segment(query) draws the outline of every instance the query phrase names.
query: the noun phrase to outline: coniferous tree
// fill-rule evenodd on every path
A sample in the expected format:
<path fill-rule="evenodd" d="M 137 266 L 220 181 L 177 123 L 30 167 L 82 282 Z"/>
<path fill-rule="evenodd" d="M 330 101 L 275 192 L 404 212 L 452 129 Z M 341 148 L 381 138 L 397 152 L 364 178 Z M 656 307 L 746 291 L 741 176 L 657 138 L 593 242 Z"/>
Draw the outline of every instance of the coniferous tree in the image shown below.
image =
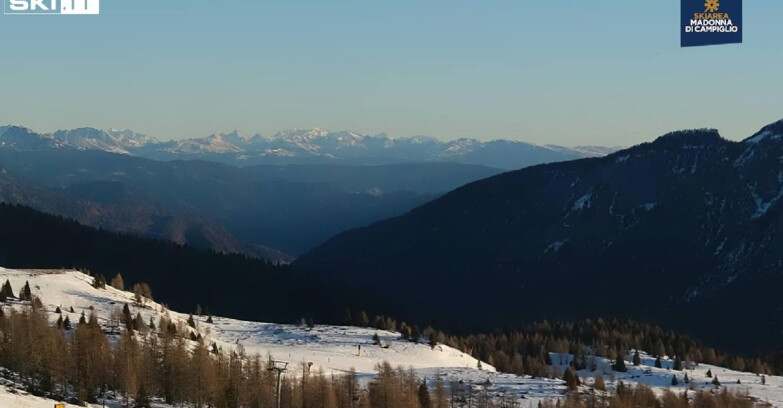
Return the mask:
<path fill-rule="evenodd" d="M 671 384 L 672 386 L 676 386 L 680 383 L 679 382 L 676 377 L 676 375 L 672 375 Z"/>
<path fill-rule="evenodd" d="M 208 317 L 206 321 L 207 323 L 211 324 L 213 323 L 213 319 L 211 315 L 208 315 Z"/>
<path fill-rule="evenodd" d="M 601 391 L 606 391 L 605 381 L 604 380 L 603 376 L 599 373 L 595 375 L 594 384 L 594 388 Z"/>
<path fill-rule="evenodd" d="M 578 376 L 572 366 L 568 366 L 562 378 L 566 383 L 568 390 L 572 391 L 576 390 L 579 385 L 580 385 L 580 381 Z"/>
<path fill-rule="evenodd" d="M 633 365 L 636 366 L 640 366 L 641 364 L 641 360 L 640 355 L 638 350 L 635 350 L 633 357 Z"/>
<path fill-rule="evenodd" d="M 719 387 L 721 385 L 719 380 L 718 379 L 717 374 L 713 379 L 711 383 L 717 387 Z"/>
<path fill-rule="evenodd" d="M 615 361 L 614 365 L 612 367 L 613 370 L 619 372 L 627 372 L 627 369 L 622 353 L 618 352 Z"/>
<path fill-rule="evenodd" d="M 435 382 L 435 388 L 433 404 L 433 408 L 449 408 L 449 397 L 445 386 L 444 381 L 439 375 Z"/>
<path fill-rule="evenodd" d="M 706 371 L 706 375 L 708 378 L 712 378 L 712 374 L 711 369 L 708 369 L 707 373 Z"/>
<path fill-rule="evenodd" d="M 657 357 L 655 361 L 655 367 L 658 368 L 662 368 L 662 363 L 660 357 Z"/>
<path fill-rule="evenodd" d="M 29 281 L 26 281 L 25 285 L 24 286 L 20 292 L 20 296 L 19 299 L 21 300 L 28 301 L 32 301 L 32 294 L 31 289 L 29 285 Z"/>
<path fill-rule="evenodd" d="M 418 396 L 419 404 L 421 408 L 431 408 L 431 404 L 430 395 L 428 388 L 426 384 L 426 381 L 422 381 L 418 388 Z"/>
<path fill-rule="evenodd" d="M 93 278 L 93 287 L 97 289 L 104 289 L 106 285 L 106 280 L 104 275 L 100 274 Z"/>
<path fill-rule="evenodd" d="M 2 294 L 5 299 L 10 298 L 15 298 L 16 296 L 14 295 L 10 280 L 7 279 L 3 286 L 1 290 Z"/>
<path fill-rule="evenodd" d="M 684 376 L 683 382 L 686 384 L 689 384 L 690 382 L 689 375 L 688 377 L 687 371 Z"/>
<path fill-rule="evenodd" d="M 433 331 L 431 331 L 429 337 L 429 344 L 431 348 L 431 349 L 435 350 L 434 349 L 437 345 L 438 344 L 435 332 Z"/>
<path fill-rule="evenodd" d="M 125 291 L 125 286 L 124 281 L 122 276 L 119 272 L 111 281 L 110 285 L 116 289 L 121 291 Z"/>
<path fill-rule="evenodd" d="M 360 313 L 359 318 L 359 326 L 362 327 L 367 327 L 370 325 L 370 321 L 368 315 L 363 309 Z"/>
<path fill-rule="evenodd" d="M 675 357 L 673 369 L 677 371 L 682 371 L 683 367 L 682 365 L 682 361 L 679 356 L 677 356 Z"/>
<path fill-rule="evenodd" d="M 195 328 L 196 326 L 195 321 L 193 317 L 193 315 L 189 315 L 187 322 L 190 327 Z"/>
<path fill-rule="evenodd" d="M 410 340 L 411 334 L 411 328 L 404 322 L 403 321 L 400 325 L 400 330 L 401 338 L 404 340 Z"/>
<path fill-rule="evenodd" d="M 140 383 L 138 391 L 134 400 L 134 408 L 151 408 L 150 400 L 143 382 Z"/>
<path fill-rule="evenodd" d="M 125 326 L 127 330 L 133 330 L 133 317 L 127 303 L 125 303 L 123 307 L 122 314 L 123 323 Z"/>
<path fill-rule="evenodd" d="M 421 337 L 421 333 L 417 325 L 414 325 L 411 329 L 410 341 L 415 342 L 413 343 L 418 343 Z"/>
<path fill-rule="evenodd" d="M 70 330 L 72 329 L 72 325 L 69 316 L 66 315 L 66 316 L 63 322 L 63 328 L 66 330 Z"/>
<path fill-rule="evenodd" d="M 381 345 L 381 341 L 378 335 L 378 333 L 375 333 L 372 338 L 372 341 L 374 345 L 379 346 Z"/>

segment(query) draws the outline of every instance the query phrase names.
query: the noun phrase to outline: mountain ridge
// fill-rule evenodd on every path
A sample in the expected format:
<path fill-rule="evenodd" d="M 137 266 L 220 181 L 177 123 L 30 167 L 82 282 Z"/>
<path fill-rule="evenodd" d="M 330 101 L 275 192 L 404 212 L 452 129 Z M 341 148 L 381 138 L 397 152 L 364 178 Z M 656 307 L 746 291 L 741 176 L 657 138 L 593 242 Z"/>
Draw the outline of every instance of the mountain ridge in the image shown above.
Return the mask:
<path fill-rule="evenodd" d="M 731 333 L 717 332 L 722 320 L 740 324 L 748 333 L 778 339 L 779 333 L 772 328 L 783 316 L 775 310 L 765 317 L 736 320 L 750 309 L 783 306 L 771 290 L 781 280 L 776 273 L 783 264 L 783 227 L 781 201 L 783 194 L 783 142 L 778 121 L 740 142 L 723 139 L 717 131 L 708 129 L 673 132 L 648 142 L 603 157 L 538 165 L 473 182 L 398 217 L 338 235 L 296 261 L 293 265 L 343 279 L 361 290 L 380 290 L 388 296 L 403 289 L 394 283 L 412 278 L 420 285 L 449 282 L 427 298 L 411 300 L 410 309 L 434 311 L 438 304 L 452 304 L 454 317 L 434 321 L 451 328 L 458 325 L 489 329 L 535 318 L 568 318 L 616 314 L 667 322 L 679 328 L 693 321 L 700 333 L 711 336 L 732 347 L 740 340 Z M 480 305 L 462 305 L 462 298 L 475 291 L 493 293 Z M 590 296 L 589 307 L 573 300 L 593 293 L 608 293 L 605 297 Z M 396 276 L 393 282 L 369 280 L 367 276 Z M 747 298 L 746 304 L 729 306 L 730 299 Z M 544 296 L 555 286 L 559 296 Z M 658 300 L 646 303 L 637 300 L 647 297 Z"/>
<path fill-rule="evenodd" d="M 384 133 L 368 135 L 352 131 L 329 131 L 318 129 L 292 129 L 280 131 L 271 136 L 247 135 L 235 131 L 179 140 L 161 141 L 130 130 L 106 130 L 84 127 L 70 130 L 59 130 L 51 134 L 38 134 L 38 139 L 31 138 L 28 143 L 48 141 L 52 148 L 92 149 L 161 160 L 190 159 L 205 159 L 241 166 L 264 164 L 333 164 L 376 165 L 397 163 L 434 162 L 453 162 L 484 165 L 506 169 L 514 169 L 542 163 L 605 155 L 617 149 L 597 146 L 579 146 L 572 148 L 554 145 L 541 145 L 519 141 L 498 139 L 486 141 L 465 138 L 444 142 L 427 136 L 391 138 Z M 3 146 L 3 134 L 7 132 L 19 133 L 20 126 L 0 127 L 0 146 Z M 18 141 L 13 144 L 7 142 L 8 147 L 27 148 Z M 27 136 L 31 137 L 36 134 L 28 129 Z"/>

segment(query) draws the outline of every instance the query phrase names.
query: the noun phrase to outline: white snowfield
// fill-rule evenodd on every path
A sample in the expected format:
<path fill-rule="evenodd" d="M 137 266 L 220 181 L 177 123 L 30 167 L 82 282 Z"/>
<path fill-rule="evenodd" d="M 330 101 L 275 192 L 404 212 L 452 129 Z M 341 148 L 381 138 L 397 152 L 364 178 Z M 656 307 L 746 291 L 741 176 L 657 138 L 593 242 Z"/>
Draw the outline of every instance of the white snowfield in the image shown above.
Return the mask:
<path fill-rule="evenodd" d="M 243 321 L 213 316 L 213 324 L 206 323 L 207 316 L 194 316 L 199 331 L 209 345 L 214 342 L 225 351 L 242 346 L 247 354 L 271 355 L 275 359 L 289 362 L 289 375 L 302 375 L 302 362 L 312 363 L 311 375 L 317 375 L 322 371 L 327 375 L 344 373 L 354 368 L 363 382 L 369 381 L 375 373 L 375 365 L 385 361 L 396 367 L 412 368 L 420 378 L 431 380 L 439 376 L 448 382 L 461 382 L 479 392 L 487 392 L 493 395 L 513 395 L 520 399 L 523 407 L 535 407 L 541 399 L 563 398 L 565 383 L 558 379 L 536 378 L 499 373 L 484 361 L 478 369 L 478 361 L 469 355 L 444 345 L 439 345 L 432 349 L 426 342 L 416 343 L 401 339 L 399 333 L 365 328 L 317 325 L 312 330 L 304 326 Z M 77 271 L 10 270 L 0 267 L 0 284 L 9 279 L 16 295 L 28 280 L 33 293 L 42 300 L 53 323 L 58 319 L 57 306 L 76 325 L 82 312 L 89 315 L 93 306 L 102 325 L 108 326 L 112 313 L 128 304 L 133 315 L 140 312 L 146 322 L 152 318 L 156 325 L 160 317 L 166 314 L 173 320 L 186 324 L 189 315 L 166 310 L 159 304 L 148 300 L 143 307 L 135 306 L 133 293 L 120 291 L 108 286 L 104 289 L 92 288 L 92 277 Z M 643 354 L 643 366 L 635 367 L 628 362 L 628 373 L 612 373 L 609 362 L 599 358 L 597 372 L 583 370 L 578 373 L 588 386 L 596 373 L 602 372 L 609 391 L 621 380 L 627 384 L 644 383 L 659 391 L 671 388 L 680 394 L 689 388 L 682 380 L 686 371 L 697 389 L 715 389 L 705 372 L 710 369 L 719 379 L 723 387 L 748 394 L 773 406 L 783 407 L 783 377 L 766 376 L 766 385 L 761 385 L 761 377 L 754 374 L 737 372 L 718 367 L 703 365 L 681 372 L 666 369 L 674 364 L 665 358 L 663 369 L 654 368 L 654 359 Z M 54 401 L 11 392 L 13 387 L 4 383 L 0 388 L 0 408 L 53 408 Z M 552 354 L 553 363 L 567 363 L 569 357 Z M 373 345 L 372 338 L 375 333 L 381 338 L 382 346 Z M 675 373 L 681 384 L 676 387 L 671 387 L 671 379 Z M 5 307 L 27 307 L 20 304 Z M 562 373 L 563 366 L 558 365 L 557 370 Z"/>

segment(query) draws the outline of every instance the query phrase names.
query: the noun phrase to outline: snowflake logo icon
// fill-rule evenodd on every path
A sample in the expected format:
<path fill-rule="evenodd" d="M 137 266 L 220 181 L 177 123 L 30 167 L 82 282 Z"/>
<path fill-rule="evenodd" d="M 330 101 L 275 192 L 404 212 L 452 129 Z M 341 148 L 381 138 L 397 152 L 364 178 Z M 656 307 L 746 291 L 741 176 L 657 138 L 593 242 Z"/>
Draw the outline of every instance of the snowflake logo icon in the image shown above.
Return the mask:
<path fill-rule="evenodd" d="M 705 12 L 715 12 L 719 9 L 720 5 L 719 0 L 707 0 L 704 4 L 705 8 Z"/>

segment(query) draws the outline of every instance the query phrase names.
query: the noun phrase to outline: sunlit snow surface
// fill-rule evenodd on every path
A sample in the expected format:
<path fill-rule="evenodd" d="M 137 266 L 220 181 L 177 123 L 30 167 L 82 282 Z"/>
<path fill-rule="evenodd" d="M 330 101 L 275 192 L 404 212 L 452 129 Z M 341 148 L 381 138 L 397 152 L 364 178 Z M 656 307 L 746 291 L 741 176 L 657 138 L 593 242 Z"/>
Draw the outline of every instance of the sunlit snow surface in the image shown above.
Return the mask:
<path fill-rule="evenodd" d="M 213 324 L 208 324 L 204 317 L 196 317 L 198 330 L 210 345 L 213 341 L 226 351 L 242 345 L 248 354 L 271 355 L 274 359 L 288 361 L 301 376 L 300 362 L 313 362 L 312 375 L 321 373 L 338 375 L 354 368 L 364 383 L 374 376 L 376 364 L 386 361 L 396 367 L 412 368 L 420 378 L 432 380 L 439 376 L 447 382 L 461 382 L 482 393 L 485 387 L 491 395 L 514 395 L 521 399 L 522 407 L 535 407 L 540 399 L 560 398 L 566 390 L 563 381 L 497 373 L 489 364 L 482 362 L 482 370 L 477 369 L 478 361 L 466 354 L 442 344 L 432 349 L 425 343 L 416 344 L 401 339 L 399 333 L 352 327 L 316 325 L 314 329 L 296 325 L 252 322 L 213 317 Z M 187 321 L 188 314 L 165 311 L 160 304 L 148 301 L 144 307 L 135 307 L 132 294 L 111 288 L 96 289 L 91 286 L 92 278 L 77 271 L 22 271 L 0 268 L 0 284 L 9 278 L 16 295 L 28 280 L 34 295 L 39 296 L 50 313 L 52 323 L 59 317 L 53 311 L 59 306 L 75 326 L 82 312 L 89 316 L 91 305 L 95 308 L 101 324 L 107 325 L 112 312 L 127 303 L 134 316 L 138 311 L 147 322 L 151 316 L 156 324 L 163 313 L 183 323 Z M 687 373 L 698 388 L 714 389 L 705 372 L 710 368 L 726 389 L 747 393 L 774 406 L 783 407 L 783 377 L 766 377 L 766 385 L 761 385 L 761 377 L 751 373 L 741 373 L 713 366 L 701 365 Z M 643 354 L 643 366 L 635 367 L 628 363 L 628 373 L 612 373 L 609 362 L 599 358 L 597 372 L 582 370 L 579 374 L 588 385 L 596 373 L 602 371 L 609 391 L 621 380 L 628 384 L 642 383 L 652 386 L 659 392 L 671 387 L 671 376 L 676 373 L 681 384 L 674 389 L 680 394 L 689 387 L 682 382 L 684 373 L 667 369 L 673 362 L 664 359 L 664 369 L 653 368 L 654 360 Z M 11 387 L 0 386 L 0 408 L 52 408 L 53 401 L 10 392 Z M 373 345 L 372 337 L 377 332 L 385 348 Z M 568 359 L 552 354 L 554 363 L 566 363 Z M 8 307 L 26 307 L 17 303 Z M 560 373 L 564 366 L 557 366 Z M 357 351 L 361 344 L 361 356 Z"/>

